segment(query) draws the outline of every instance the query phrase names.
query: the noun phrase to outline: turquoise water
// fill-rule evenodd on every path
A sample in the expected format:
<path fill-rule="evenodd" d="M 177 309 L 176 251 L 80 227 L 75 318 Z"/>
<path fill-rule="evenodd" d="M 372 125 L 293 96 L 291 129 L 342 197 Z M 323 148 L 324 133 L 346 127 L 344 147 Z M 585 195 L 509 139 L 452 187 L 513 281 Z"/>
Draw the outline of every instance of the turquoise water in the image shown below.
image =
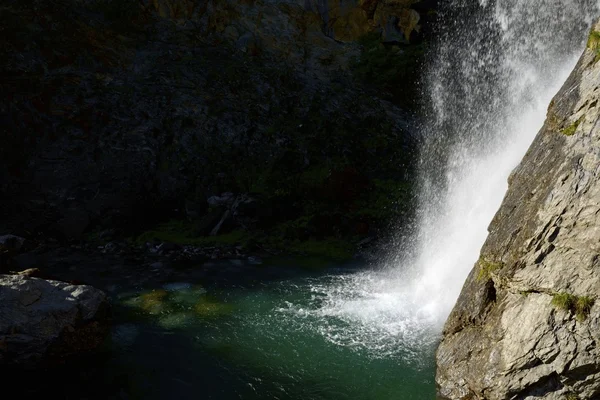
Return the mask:
<path fill-rule="evenodd" d="M 156 286 L 115 294 L 115 325 L 112 334 L 107 380 L 127 398 L 160 399 L 328 399 L 374 399 L 435 399 L 434 356 L 436 335 L 414 321 L 403 320 L 405 313 L 394 308 L 398 303 L 384 299 L 390 292 L 372 293 L 368 286 L 381 286 L 383 274 L 351 268 L 340 267 L 315 273 L 291 273 L 288 268 L 284 277 L 249 277 L 241 273 L 238 280 L 218 280 L 210 282 L 173 280 Z"/>

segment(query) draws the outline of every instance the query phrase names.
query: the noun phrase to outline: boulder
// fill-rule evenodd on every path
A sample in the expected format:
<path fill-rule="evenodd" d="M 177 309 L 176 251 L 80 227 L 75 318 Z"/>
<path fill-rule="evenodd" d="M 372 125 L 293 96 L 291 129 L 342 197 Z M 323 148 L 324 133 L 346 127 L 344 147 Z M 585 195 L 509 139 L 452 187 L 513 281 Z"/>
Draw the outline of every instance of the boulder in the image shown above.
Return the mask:
<path fill-rule="evenodd" d="M 6 235 L 0 236 L 0 249 L 3 249 L 13 251 L 19 251 L 23 246 L 25 242 L 25 239 L 21 237 L 10 234 Z"/>
<path fill-rule="evenodd" d="M 33 278 L 21 275 L 0 275 L 0 366 L 33 367 L 55 363 L 69 357 L 83 354 L 97 348 L 103 341 L 108 331 L 108 304 L 106 295 L 102 291 L 86 285 L 73 285 L 63 282 Z"/>

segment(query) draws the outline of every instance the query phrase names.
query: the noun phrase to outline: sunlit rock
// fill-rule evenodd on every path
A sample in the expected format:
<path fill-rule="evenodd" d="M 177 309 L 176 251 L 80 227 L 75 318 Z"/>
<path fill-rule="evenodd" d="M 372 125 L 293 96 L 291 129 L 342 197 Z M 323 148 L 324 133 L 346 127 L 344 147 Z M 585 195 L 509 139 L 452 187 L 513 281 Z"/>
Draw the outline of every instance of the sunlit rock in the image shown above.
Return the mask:
<path fill-rule="evenodd" d="M 53 281 L 16 275 L 0 275 L 0 365 L 5 364 L 33 367 L 40 363 L 53 362 L 91 351 L 100 345 L 108 332 L 108 305 L 106 296 L 102 291 L 86 285 L 75 286 L 64 282 Z"/>
<path fill-rule="evenodd" d="M 543 399 L 552 400 L 575 399 L 597 399 L 600 395 L 600 352 L 596 344 L 600 333 L 599 295 L 600 291 L 600 131 L 600 66 L 597 48 L 591 39 L 576 67 L 548 108 L 547 119 L 521 163 L 510 176 L 508 193 L 488 229 L 489 235 L 481 251 L 482 256 L 466 281 L 459 299 L 445 326 L 444 336 L 437 353 L 437 381 L 441 396 L 450 399 Z M 600 21 L 592 30 L 591 36 L 600 31 Z"/>

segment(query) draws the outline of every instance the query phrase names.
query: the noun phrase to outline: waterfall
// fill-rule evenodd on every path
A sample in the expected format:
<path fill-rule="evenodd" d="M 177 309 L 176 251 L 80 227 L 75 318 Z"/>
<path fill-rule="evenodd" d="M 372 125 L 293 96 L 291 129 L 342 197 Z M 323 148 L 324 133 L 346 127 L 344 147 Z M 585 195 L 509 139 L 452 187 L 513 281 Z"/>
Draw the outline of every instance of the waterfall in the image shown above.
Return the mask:
<path fill-rule="evenodd" d="M 487 236 L 487 228 L 501 203 L 508 186 L 507 181 L 509 174 L 522 158 L 544 122 L 548 105 L 575 65 L 582 52 L 590 25 L 600 12 L 600 1 L 570 0 L 481 0 L 477 2 L 452 1 L 442 12 L 443 25 L 425 81 L 429 106 L 423 131 L 418 222 L 418 229 L 413 242 L 415 250 L 410 290 L 414 302 L 422 305 L 439 324 L 445 320 L 458 296 L 464 281 L 478 258 L 480 250 Z"/>
<path fill-rule="evenodd" d="M 573 68 L 583 49 L 592 20 L 600 14 L 599 0 L 448 0 L 443 4 L 440 16 L 441 24 L 424 79 L 426 107 L 422 135 L 418 204 L 414 232 L 388 264 L 379 270 L 334 278 L 326 285 L 317 285 L 312 289 L 321 296 L 314 313 L 322 317 L 320 330 L 330 341 L 367 350 L 376 356 L 398 355 L 405 360 L 417 359 L 425 347 L 430 352 L 439 338 L 442 326 L 458 297 L 464 281 L 478 259 L 480 250 L 487 236 L 487 228 L 504 197 L 510 172 L 516 167 L 544 122 L 548 105 Z"/>

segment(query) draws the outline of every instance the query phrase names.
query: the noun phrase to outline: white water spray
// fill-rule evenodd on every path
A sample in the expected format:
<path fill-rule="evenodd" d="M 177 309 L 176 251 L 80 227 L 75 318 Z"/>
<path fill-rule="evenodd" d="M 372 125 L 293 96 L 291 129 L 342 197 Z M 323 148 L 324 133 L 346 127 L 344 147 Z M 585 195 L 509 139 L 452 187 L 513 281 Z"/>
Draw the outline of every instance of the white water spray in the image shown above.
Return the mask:
<path fill-rule="evenodd" d="M 421 305 L 418 311 L 427 313 L 437 325 L 441 325 L 451 310 L 487 236 L 487 227 L 500 206 L 508 185 L 508 176 L 522 158 L 545 120 L 548 104 L 569 75 L 582 52 L 589 27 L 600 11 L 600 1 L 530 0 L 481 0 L 479 5 L 452 7 L 446 16 L 471 14 L 471 21 L 458 20 L 452 21 L 438 46 L 438 57 L 429 71 L 427 80 L 431 110 L 425 131 L 424 153 L 422 163 L 419 222 L 412 279 L 409 288 L 413 303 Z"/>
<path fill-rule="evenodd" d="M 591 21 L 600 14 L 600 0 L 504 0 L 471 2 L 451 1 L 443 15 L 444 24 L 425 81 L 430 105 L 423 134 L 418 225 L 408 251 L 403 251 L 386 270 L 332 278 L 331 282 L 314 284 L 312 288 L 319 300 L 311 314 L 321 317 L 319 330 L 331 341 L 346 346 L 369 350 L 375 356 L 399 355 L 405 359 L 425 348 L 431 348 L 439 336 L 443 323 L 451 310 L 487 236 L 487 227 L 500 205 L 507 188 L 507 177 L 523 156 L 544 121 L 548 104 L 572 70 L 583 49 Z M 344 324 L 332 323 L 332 318 Z"/>

